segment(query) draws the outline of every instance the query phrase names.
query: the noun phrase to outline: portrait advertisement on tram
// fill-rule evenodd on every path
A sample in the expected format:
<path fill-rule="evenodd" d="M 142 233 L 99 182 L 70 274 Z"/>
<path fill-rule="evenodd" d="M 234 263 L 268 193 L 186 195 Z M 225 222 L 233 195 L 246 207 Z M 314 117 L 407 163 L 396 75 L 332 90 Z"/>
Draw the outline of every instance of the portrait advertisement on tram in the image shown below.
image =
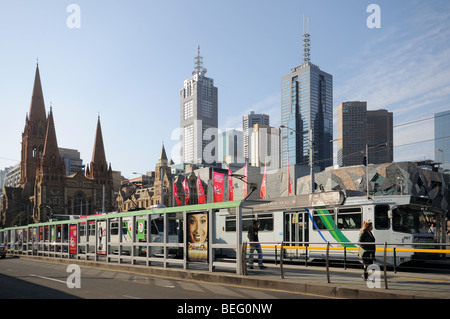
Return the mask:
<path fill-rule="evenodd" d="M 205 263 L 208 262 L 208 214 L 205 212 L 197 213 L 193 213 L 187 214 L 188 225 L 187 226 L 187 240 L 186 240 L 188 247 L 188 261 L 203 262 Z"/>

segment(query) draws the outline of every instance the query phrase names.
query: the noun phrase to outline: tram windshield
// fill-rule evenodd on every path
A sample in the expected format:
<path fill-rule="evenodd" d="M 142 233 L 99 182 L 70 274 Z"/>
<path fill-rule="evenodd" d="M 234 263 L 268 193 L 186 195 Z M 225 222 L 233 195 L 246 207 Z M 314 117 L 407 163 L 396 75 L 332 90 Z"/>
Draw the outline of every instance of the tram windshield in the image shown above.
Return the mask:
<path fill-rule="evenodd" d="M 399 206 L 393 209 L 392 214 L 393 226 L 393 230 L 396 231 L 406 233 L 429 233 L 433 232 L 433 226 L 436 227 L 436 213 L 419 208 L 421 207 L 408 206 Z"/>

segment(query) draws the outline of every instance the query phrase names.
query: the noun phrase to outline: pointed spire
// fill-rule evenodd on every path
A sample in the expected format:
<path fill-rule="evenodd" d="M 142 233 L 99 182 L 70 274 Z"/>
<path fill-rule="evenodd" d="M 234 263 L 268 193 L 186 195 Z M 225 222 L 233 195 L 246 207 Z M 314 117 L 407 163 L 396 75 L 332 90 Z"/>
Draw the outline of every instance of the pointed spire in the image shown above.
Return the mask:
<path fill-rule="evenodd" d="M 99 165 L 102 164 L 106 164 L 106 159 L 102 134 L 100 119 L 100 116 L 98 116 L 98 120 L 97 124 L 96 135 L 94 145 L 93 153 L 91 162 Z"/>
<path fill-rule="evenodd" d="M 59 156 L 59 151 L 57 141 L 55 128 L 52 110 L 51 106 L 50 108 L 50 112 L 48 118 L 47 129 L 43 153 L 43 158 L 49 158 L 49 156 L 54 155 L 56 155 L 55 154 Z"/>
<path fill-rule="evenodd" d="M 36 70 L 33 90 L 32 97 L 29 114 L 29 119 L 33 121 L 37 121 L 41 120 L 45 122 L 46 120 L 46 114 L 42 88 L 41 83 L 39 68 L 38 63 L 36 66 Z"/>
<path fill-rule="evenodd" d="M 158 166 L 167 166 L 168 162 L 166 153 L 165 148 L 163 143 L 159 159 L 158 160 Z"/>

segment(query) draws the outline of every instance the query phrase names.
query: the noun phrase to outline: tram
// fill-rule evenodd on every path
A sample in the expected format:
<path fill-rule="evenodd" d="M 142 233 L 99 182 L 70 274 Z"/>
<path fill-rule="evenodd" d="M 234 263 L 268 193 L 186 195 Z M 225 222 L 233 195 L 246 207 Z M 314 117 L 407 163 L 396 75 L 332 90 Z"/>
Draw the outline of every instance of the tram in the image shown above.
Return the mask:
<path fill-rule="evenodd" d="M 101 214 L 0 229 L 0 244 L 5 245 L 10 254 L 37 254 L 51 257 L 84 258 L 91 256 L 97 260 L 102 257 L 108 260 L 131 258 L 133 263 L 137 260 L 144 260 L 148 263 L 160 260 L 177 260 L 185 263 L 198 261 L 212 264 L 217 257 L 239 259 L 242 242 L 248 242 L 247 233 L 255 219 L 260 223 L 259 240 L 262 245 L 288 246 L 284 251 L 284 258 L 310 260 L 324 258 L 326 245 L 331 246 L 330 259 L 358 260 L 358 236 L 364 222 L 372 221 L 374 225 L 373 233 L 377 243 L 387 243 L 391 249 L 388 255 L 388 264 L 399 264 L 415 259 L 424 257 L 415 252 L 414 248 L 434 248 L 433 244 L 442 243 L 445 239 L 443 232 L 445 219 L 443 210 L 431 206 L 431 201 L 425 198 L 406 195 L 378 196 L 346 196 L 342 191 L 334 191 L 270 199 L 251 200 L 172 207 L 161 207 L 133 212 Z M 281 257 L 270 253 L 263 253 L 266 259 Z M 428 222 L 436 225 L 437 232 L 430 232 Z M 380 259 L 383 254 L 375 254 Z"/>
<path fill-rule="evenodd" d="M 284 257 L 290 259 L 325 259 L 325 248 L 328 242 L 332 248 L 330 255 L 331 259 L 341 260 L 345 258 L 350 261 L 359 261 L 358 250 L 359 233 L 364 223 L 370 221 L 374 223 L 373 232 L 379 251 L 383 248 L 380 244 L 387 243 L 390 251 L 387 255 L 387 264 L 391 265 L 404 263 L 413 260 L 423 260 L 434 255 L 415 252 L 417 248 L 434 248 L 433 243 L 442 243 L 445 239 L 442 230 L 445 219 L 443 210 L 431 206 L 431 201 L 425 198 L 406 195 L 378 196 L 371 197 L 363 196 L 346 196 L 341 192 L 324 192 L 311 194 L 256 201 L 244 203 L 242 213 L 243 237 L 246 238 L 246 232 L 251 226 L 253 220 L 257 219 L 260 225 L 259 238 L 260 243 L 284 243 L 284 246 L 295 246 L 295 249 L 286 249 Z M 230 240 L 234 237 L 236 216 L 222 215 L 217 220 L 219 237 L 226 241 Z M 382 264 L 383 253 L 376 253 L 377 260 Z M 429 227 L 433 222 L 438 232 L 432 232 Z M 302 250 L 299 247 L 314 247 L 318 249 Z"/>

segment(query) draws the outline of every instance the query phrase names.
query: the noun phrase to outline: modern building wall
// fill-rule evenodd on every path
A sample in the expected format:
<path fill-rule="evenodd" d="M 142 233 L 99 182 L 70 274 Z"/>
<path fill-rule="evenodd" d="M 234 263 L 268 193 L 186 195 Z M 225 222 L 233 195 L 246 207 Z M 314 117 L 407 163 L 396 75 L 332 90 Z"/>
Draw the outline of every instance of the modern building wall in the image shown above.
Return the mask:
<path fill-rule="evenodd" d="M 185 163 L 214 165 L 217 163 L 218 155 L 218 89 L 214 85 L 214 80 L 205 76 L 206 70 L 203 66 L 202 58 L 199 51 L 196 60 L 196 66 L 192 77 L 184 81 L 184 85 L 180 92 L 180 128 L 181 142 L 180 149 L 181 161 Z"/>
<path fill-rule="evenodd" d="M 444 112 L 436 113 L 434 117 L 434 130 L 435 152 L 435 161 L 442 163 L 442 167 L 446 169 L 450 169 L 450 111 L 446 111 Z"/>

